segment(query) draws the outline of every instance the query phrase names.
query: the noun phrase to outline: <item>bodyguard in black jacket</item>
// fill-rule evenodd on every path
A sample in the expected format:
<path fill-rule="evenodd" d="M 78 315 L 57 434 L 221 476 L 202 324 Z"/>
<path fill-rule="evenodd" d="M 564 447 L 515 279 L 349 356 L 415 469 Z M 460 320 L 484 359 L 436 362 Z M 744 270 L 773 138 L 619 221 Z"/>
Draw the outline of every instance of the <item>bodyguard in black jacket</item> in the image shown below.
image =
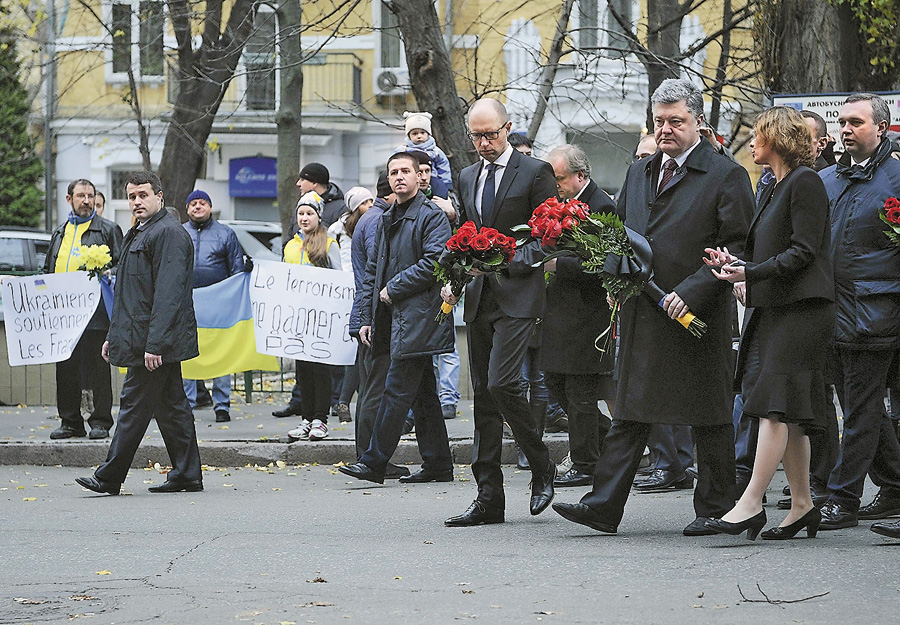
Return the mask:
<path fill-rule="evenodd" d="M 412 408 L 415 417 L 417 442 L 423 461 L 422 469 L 402 481 L 409 482 L 453 481 L 452 464 L 446 427 L 441 411 L 432 362 L 432 355 L 453 351 L 453 328 L 452 315 L 442 322 L 434 321 L 441 304 L 440 289 L 433 276 L 434 266 L 451 234 L 448 220 L 440 209 L 425 198 L 418 188 L 419 161 L 411 154 L 401 151 L 388 160 L 388 179 L 398 200 L 383 215 L 376 237 L 375 255 L 369 258 L 362 290 L 357 303 L 360 314 L 360 339 L 376 357 L 389 351 L 391 360 L 384 391 L 368 448 L 356 464 L 339 467 L 341 472 L 361 480 L 383 483 L 388 464 L 399 442 L 406 417 Z"/>
<path fill-rule="evenodd" d="M 173 467 L 165 483 L 148 490 L 159 493 L 203 490 L 201 468 L 193 417 L 183 389 L 180 362 L 198 356 L 197 333 L 192 294 L 193 272 L 193 245 L 181 224 L 164 209 L 160 179 L 151 172 L 131 173 L 126 182 L 126 191 L 132 212 L 137 221 L 125 237 L 118 273 L 112 320 L 102 355 L 112 364 L 129 368 L 123 384 L 118 424 L 106 460 L 91 477 L 76 479 L 79 484 L 95 492 L 118 494 L 138 447 L 152 418 L 156 419 Z"/>

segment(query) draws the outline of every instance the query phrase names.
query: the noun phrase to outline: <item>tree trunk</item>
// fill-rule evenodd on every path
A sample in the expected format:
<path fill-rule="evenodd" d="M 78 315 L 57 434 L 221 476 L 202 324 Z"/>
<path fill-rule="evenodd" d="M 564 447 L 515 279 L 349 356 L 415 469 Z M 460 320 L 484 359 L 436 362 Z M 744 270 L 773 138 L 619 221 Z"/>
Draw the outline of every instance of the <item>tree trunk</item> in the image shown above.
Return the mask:
<path fill-rule="evenodd" d="M 858 63 L 859 51 L 855 44 L 857 27 L 847 7 L 817 0 L 780 0 L 775 3 L 777 12 L 771 25 L 774 55 L 764 64 L 771 93 L 806 93 L 842 91 L 851 88 L 850 70 Z"/>
<path fill-rule="evenodd" d="M 715 131 L 718 127 L 721 109 L 722 94 L 723 88 L 727 80 L 727 69 L 730 58 L 731 48 L 731 31 L 728 30 L 722 34 L 719 59 L 717 65 L 715 82 L 711 92 L 712 100 L 709 120 L 709 124 Z M 727 24 L 732 21 L 733 15 L 731 0 L 723 0 L 723 18 L 722 23 Z"/>
<path fill-rule="evenodd" d="M 178 93 L 167 131 L 159 171 L 167 205 L 178 209 L 183 221 L 187 219 L 185 203 L 187 197 L 193 189 L 203 164 L 207 141 L 215 116 L 240 59 L 245 44 L 252 31 L 255 0 L 234 0 L 227 23 L 220 33 L 222 0 L 210 0 L 207 4 L 200 47 L 195 51 L 192 44 L 191 19 L 195 16 L 186 0 L 166 0 L 178 44 L 178 62 L 177 73 Z"/>
<path fill-rule="evenodd" d="M 648 74 L 648 96 L 652 95 L 664 79 L 678 78 L 680 74 L 679 64 L 674 60 L 680 58 L 681 18 L 675 18 L 684 14 L 678 0 L 647 0 L 647 19 L 648 23 L 647 48 L 651 52 L 642 59 Z M 648 97 L 647 120 L 647 128 L 652 128 L 652 109 Z"/>
<path fill-rule="evenodd" d="M 406 54 L 413 94 L 420 110 L 433 114 L 432 125 L 435 141 L 447 154 L 455 181 L 461 169 L 475 161 L 476 156 L 473 144 L 466 138 L 465 107 L 456 90 L 456 80 L 433 0 L 390 0 L 389 9 L 397 16 Z"/>
<path fill-rule="evenodd" d="M 280 102 L 276 120 L 278 137 L 277 160 L 277 183 L 278 203 L 283 243 L 290 236 L 295 219 L 295 208 L 298 192 L 296 184 L 300 167 L 302 123 L 302 96 L 303 78 L 301 62 L 301 9 L 299 0 L 279 0 L 277 11 L 280 33 L 279 42 L 280 64 Z"/>
<path fill-rule="evenodd" d="M 563 4 L 562 9 L 548 56 L 547 62 L 542 70 L 539 95 L 535 111 L 528 128 L 527 137 L 533 142 L 538 132 L 548 105 L 562 52 L 563 46 L 568 33 L 568 24 L 574 4 L 574 0 L 565 0 Z"/>

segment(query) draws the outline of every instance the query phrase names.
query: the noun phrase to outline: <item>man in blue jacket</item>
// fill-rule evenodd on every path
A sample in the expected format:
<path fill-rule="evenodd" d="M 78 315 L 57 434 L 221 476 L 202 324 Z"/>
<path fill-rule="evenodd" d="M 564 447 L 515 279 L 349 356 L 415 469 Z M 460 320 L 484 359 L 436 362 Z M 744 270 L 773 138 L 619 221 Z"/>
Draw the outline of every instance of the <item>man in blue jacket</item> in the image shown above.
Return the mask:
<path fill-rule="evenodd" d="M 433 320 L 441 305 L 440 288 L 433 276 L 433 268 L 451 234 L 449 222 L 441 210 L 425 198 L 418 186 L 419 161 L 408 152 L 394 154 L 388 161 L 388 179 L 397 198 L 390 210 L 384 213 L 376 235 L 375 255 L 369 258 L 358 303 L 360 341 L 372 350 L 373 359 L 389 353 L 390 361 L 383 394 L 369 445 L 356 464 L 339 467 L 341 472 L 361 480 L 383 483 L 389 461 L 399 442 L 406 417 L 411 408 L 415 416 L 417 440 L 423 460 L 422 469 L 408 478 L 408 482 L 453 481 L 452 462 L 446 428 L 438 399 L 432 360 L 434 355 L 452 351 L 454 327 L 450 317 L 440 323 Z"/>
<path fill-rule="evenodd" d="M 191 237 L 194 250 L 194 289 L 211 285 L 244 271 L 244 265 L 242 249 L 233 230 L 217 221 L 212 215 L 212 202 L 210 196 L 202 190 L 195 190 L 188 196 L 186 204 L 189 220 L 182 225 Z M 225 375 L 213 379 L 213 402 L 217 422 L 230 422 L 230 410 L 231 375 Z M 183 386 L 192 411 L 197 407 L 197 380 L 183 379 Z"/>
<path fill-rule="evenodd" d="M 900 250 L 884 233 L 886 228 L 878 216 L 887 198 L 900 195 L 900 163 L 890 157 L 891 146 L 885 135 L 890 122 L 890 111 L 886 101 L 872 94 L 854 94 L 847 98 L 839 113 L 839 122 L 845 151 L 837 164 L 819 172 L 826 186 L 832 213 L 832 252 L 834 267 L 836 323 L 835 345 L 836 351 L 835 384 L 844 414 L 844 426 L 839 459 L 829 478 L 829 500 L 823 505 L 821 530 L 837 529 L 856 526 L 859 519 L 881 519 L 900 514 L 900 445 L 885 411 L 884 400 L 889 369 L 900 345 Z M 872 503 L 860 508 L 866 473 L 880 489 Z"/>

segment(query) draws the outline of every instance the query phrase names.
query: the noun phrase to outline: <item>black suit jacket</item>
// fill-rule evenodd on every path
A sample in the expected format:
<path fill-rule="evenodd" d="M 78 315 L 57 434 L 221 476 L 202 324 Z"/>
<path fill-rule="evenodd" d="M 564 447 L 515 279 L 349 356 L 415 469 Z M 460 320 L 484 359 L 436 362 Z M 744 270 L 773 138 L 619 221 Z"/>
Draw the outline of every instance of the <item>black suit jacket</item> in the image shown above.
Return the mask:
<path fill-rule="evenodd" d="M 705 248 L 726 247 L 737 256 L 741 253 L 755 205 L 754 193 L 746 170 L 717 153 L 707 141 L 701 140 L 664 190 L 656 191 L 662 156 L 661 152 L 631 165 L 616 209 L 627 225 L 647 238 L 653 251 L 653 268 L 658 286 L 665 292 L 675 291 L 698 317 L 708 324 L 708 332 L 701 338 L 694 337 L 645 294 L 631 299 L 622 307 L 619 359 L 616 418 L 651 423 L 698 425 L 731 423 L 731 380 L 733 372 L 731 306 L 731 284 L 717 279 L 703 261 Z"/>
<path fill-rule="evenodd" d="M 547 306 L 541 325 L 542 331 L 541 369 L 546 371 L 571 375 L 610 373 L 614 362 L 614 343 L 610 342 L 610 348 L 604 354 L 595 345 L 596 340 L 609 326 L 611 312 L 607 303 L 601 280 L 598 275 L 585 273 L 580 259 L 574 256 L 557 257 L 557 268 L 547 288 Z M 590 207 L 592 213 L 615 212 L 615 202 L 591 179 L 579 199 Z"/>
<path fill-rule="evenodd" d="M 831 227 L 828 196 L 821 178 L 810 168 L 798 167 L 777 184 L 766 189 L 760 199 L 760 208 L 752 223 L 743 255 L 747 261 L 747 305 L 754 307 L 779 306 L 810 298 L 834 299 L 833 268 L 830 256 Z"/>
<path fill-rule="evenodd" d="M 527 156 L 513 150 L 508 164 L 505 168 L 496 194 L 491 222 L 483 225 L 475 206 L 478 179 L 483 160 L 462 170 L 459 177 L 460 199 L 462 203 L 461 224 L 471 219 L 479 229 L 484 225 L 492 227 L 506 235 L 521 239 L 521 234 L 512 232 L 512 227 L 527 223 L 536 207 L 549 198 L 558 196 L 554 173 L 549 163 Z M 537 318 L 543 314 L 545 302 L 545 287 L 542 269 L 531 266 L 545 256 L 539 241 L 532 240 L 518 249 L 507 271 L 496 281 L 495 276 L 478 276 L 466 286 L 464 318 L 467 323 L 473 321 L 478 310 L 485 279 L 493 280 L 491 287 L 496 296 L 498 304 L 504 314 L 514 318 Z"/>

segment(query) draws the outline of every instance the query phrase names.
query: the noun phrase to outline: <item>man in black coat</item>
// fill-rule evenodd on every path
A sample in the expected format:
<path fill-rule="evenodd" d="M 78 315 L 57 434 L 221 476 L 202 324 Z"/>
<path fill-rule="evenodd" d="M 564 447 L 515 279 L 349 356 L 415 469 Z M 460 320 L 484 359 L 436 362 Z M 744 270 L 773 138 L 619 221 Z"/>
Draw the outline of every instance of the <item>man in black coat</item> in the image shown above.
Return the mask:
<path fill-rule="evenodd" d="M 203 490 L 201 468 L 193 416 L 183 388 L 180 362 L 199 355 L 192 293 L 193 275 L 193 248 L 190 237 L 178 221 L 165 210 L 160 180 L 153 172 L 134 172 L 127 177 L 125 191 L 136 223 L 125 236 L 117 278 L 112 319 L 107 339 L 102 348 L 103 357 L 113 365 L 127 368 L 121 395 L 119 416 L 106 461 L 89 477 L 75 479 L 78 484 L 95 492 L 117 495 L 151 419 L 155 417 L 173 467 L 165 483 L 148 489 L 155 493 Z"/>
<path fill-rule="evenodd" d="M 628 300 L 622 308 L 616 414 L 596 467 L 592 492 L 584 496 L 579 504 L 555 504 L 553 508 L 565 518 L 607 533 L 616 533 L 652 423 L 692 425 L 697 445 L 699 478 L 694 497 L 695 521 L 685 528 L 685 535 L 705 535 L 705 518 L 722 516 L 734 503 L 734 450 L 731 418 L 732 350 L 731 288 L 721 284 L 703 262 L 704 248 L 725 247 L 740 254 L 753 212 L 754 196 L 746 170 L 718 154 L 699 133 L 704 113 L 701 91 L 687 81 L 668 79 L 652 95 L 654 125 L 659 152 L 630 166 L 617 210 L 628 226 L 646 237 L 652 249 L 656 284 L 667 293 L 660 303 L 643 294 Z M 691 311 L 709 325 L 706 334 L 698 339 L 674 320 Z"/>
<path fill-rule="evenodd" d="M 530 507 L 532 515 L 540 514 L 551 503 L 556 469 L 532 419 L 528 402 L 520 383 L 520 373 L 536 320 L 544 313 L 545 285 L 542 270 L 531 265 L 545 256 L 538 241 L 531 241 L 518 249 L 507 271 L 499 276 L 476 275 L 466 288 L 464 318 L 468 325 L 470 367 L 474 389 L 475 457 L 472 468 L 478 487 L 478 496 L 464 514 L 445 520 L 447 526 L 469 526 L 504 522 L 505 505 L 501 459 L 503 420 L 508 423 L 518 444 L 528 460 L 533 474 Z M 557 193 L 553 172 L 549 164 L 524 155 L 514 149 L 508 142 L 511 124 L 504 106 L 496 100 L 485 98 L 474 103 L 468 112 L 469 135 L 482 159 L 461 171 L 459 182 L 462 222 L 473 221 L 478 228 L 489 226 L 508 236 L 513 236 L 512 227 L 527 223 L 536 207 Z M 457 302 L 446 285 L 442 292 L 445 302 Z"/>
<path fill-rule="evenodd" d="M 102 297 L 69 359 L 56 363 L 57 403 L 61 425 L 50 434 L 51 440 L 85 436 L 85 424 L 81 413 L 82 387 L 93 390 L 93 409 L 88 419 L 91 428 L 88 434 L 91 439 L 105 439 L 113 425 L 111 374 L 109 366 L 101 357 L 101 349 L 110 323 Z M 121 251 L 123 235 L 118 225 L 101 217 L 94 209 L 95 187 L 88 179 L 78 179 L 68 185 L 66 199 L 72 209 L 66 220 L 52 234 L 42 273 L 59 273 L 79 270 L 81 263 L 81 251 L 85 246 L 108 245 L 113 266 L 118 263 Z"/>
<path fill-rule="evenodd" d="M 440 289 L 434 279 L 434 267 L 451 235 L 450 225 L 442 210 L 425 198 L 418 186 L 419 160 L 408 152 L 399 152 L 388 160 L 388 179 L 398 200 L 382 216 L 376 236 L 375 254 L 369 258 L 358 303 L 360 341 L 372 350 L 373 359 L 389 352 L 390 360 L 383 394 L 368 447 L 356 464 L 338 467 L 341 472 L 361 480 L 383 483 L 390 459 L 397 447 L 407 415 L 412 408 L 416 422 L 416 435 L 423 461 L 421 470 L 401 480 L 408 483 L 453 481 L 452 461 L 446 427 L 441 411 L 432 362 L 434 355 L 453 351 L 453 316 L 441 323 L 434 321 L 441 304 Z"/>
<path fill-rule="evenodd" d="M 547 306 L 541 325 L 543 330 L 540 363 L 551 398 L 559 403 L 568 415 L 569 425 L 568 431 L 572 468 L 556 478 L 555 487 L 590 486 L 603 439 L 610 426 L 610 418 L 599 411 L 598 400 L 603 399 L 612 407 L 615 397 L 615 385 L 612 379 L 616 343 L 610 338 L 598 338 L 609 330 L 611 310 L 606 300 L 601 281 L 597 275 L 585 273 L 580 259 L 574 256 L 562 256 L 544 263 L 544 271 L 555 272 L 547 288 Z M 554 171 L 560 198 L 565 201 L 575 199 L 587 204 L 593 213 L 611 213 L 615 211 L 614 201 L 590 178 L 591 165 L 584 151 L 576 145 L 563 145 L 552 150 L 547 157 Z"/>

